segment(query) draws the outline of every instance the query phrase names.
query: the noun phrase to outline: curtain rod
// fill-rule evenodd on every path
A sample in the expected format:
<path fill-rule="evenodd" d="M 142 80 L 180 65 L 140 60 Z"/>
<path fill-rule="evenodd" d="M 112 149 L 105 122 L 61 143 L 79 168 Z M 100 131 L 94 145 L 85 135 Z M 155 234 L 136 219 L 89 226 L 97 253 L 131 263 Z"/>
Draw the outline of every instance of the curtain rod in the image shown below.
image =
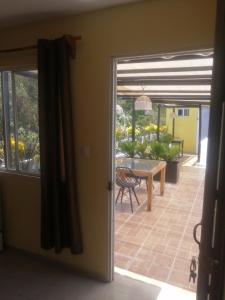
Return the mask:
<path fill-rule="evenodd" d="M 17 52 L 27 50 L 36 49 L 37 47 L 37 45 L 30 45 L 28 46 L 21 47 L 6 49 L 0 50 L 0 53 L 6 53 Z M 76 37 L 69 35 L 65 35 L 63 36 L 70 47 L 72 52 L 74 53 L 75 48 L 75 44 L 77 40 L 81 40 L 81 36 L 74 36 Z"/>

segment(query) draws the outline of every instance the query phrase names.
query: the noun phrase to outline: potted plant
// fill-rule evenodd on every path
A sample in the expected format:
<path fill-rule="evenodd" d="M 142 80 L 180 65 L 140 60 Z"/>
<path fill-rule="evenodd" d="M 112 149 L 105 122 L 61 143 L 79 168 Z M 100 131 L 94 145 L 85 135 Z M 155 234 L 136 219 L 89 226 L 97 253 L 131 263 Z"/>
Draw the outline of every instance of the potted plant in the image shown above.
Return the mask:
<path fill-rule="evenodd" d="M 136 143 L 138 142 L 135 142 L 127 140 L 128 141 L 124 141 L 120 143 L 119 144 L 119 150 L 123 153 L 128 157 L 134 157 L 136 153 Z"/>
<path fill-rule="evenodd" d="M 144 143 L 140 142 L 136 142 L 135 149 L 135 153 L 138 158 L 144 159 L 148 158 L 149 155 L 147 149 L 148 151 L 148 146 L 149 142 L 147 141 L 142 142 Z"/>
<path fill-rule="evenodd" d="M 156 160 L 164 160 L 167 162 L 166 171 L 166 182 L 175 183 L 177 183 L 179 179 L 179 159 L 178 161 L 177 157 L 179 154 L 179 147 L 166 143 L 155 141 L 151 143 L 150 158 Z M 159 176 L 158 173 L 155 177 L 156 180 L 159 180 Z"/>

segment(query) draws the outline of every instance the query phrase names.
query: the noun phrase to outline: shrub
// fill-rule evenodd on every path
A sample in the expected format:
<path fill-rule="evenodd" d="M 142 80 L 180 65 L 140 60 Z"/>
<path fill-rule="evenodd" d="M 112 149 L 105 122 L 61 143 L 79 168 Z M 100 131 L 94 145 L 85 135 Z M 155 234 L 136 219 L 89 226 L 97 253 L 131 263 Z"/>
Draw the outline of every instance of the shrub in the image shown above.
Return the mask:
<path fill-rule="evenodd" d="M 163 160 L 170 161 L 175 160 L 179 153 L 179 147 L 174 145 L 170 145 L 166 143 L 162 143 L 157 141 L 155 141 L 151 143 L 150 158 L 152 159 L 159 160 Z"/>
<path fill-rule="evenodd" d="M 126 130 L 128 135 L 132 135 L 132 126 L 129 126 Z M 140 133 L 140 129 L 136 128 L 135 131 L 135 136 L 139 136 L 141 132 Z"/>
<path fill-rule="evenodd" d="M 172 135 L 168 133 L 165 133 L 161 135 L 159 141 L 160 139 L 161 144 L 162 143 L 170 144 L 172 142 L 173 138 L 173 136 Z"/>
<path fill-rule="evenodd" d="M 162 125 L 162 127 L 161 125 L 159 129 L 160 133 L 166 133 L 168 130 L 168 126 L 164 125 Z"/>
<path fill-rule="evenodd" d="M 136 152 L 136 146 L 137 142 L 128 141 L 124 141 L 124 142 L 119 143 L 119 148 L 121 152 L 122 152 L 129 157 L 134 157 L 135 153 L 136 154 L 135 150 Z"/>
<path fill-rule="evenodd" d="M 19 156 L 22 157 L 24 156 L 25 150 L 25 144 L 23 142 L 19 141 L 18 142 L 18 148 Z M 14 153 L 15 149 L 15 140 L 12 136 L 10 140 L 11 147 Z"/>
<path fill-rule="evenodd" d="M 115 133 L 116 141 L 117 141 L 121 140 L 124 136 L 125 132 L 123 128 L 119 127 L 117 127 Z"/>
<path fill-rule="evenodd" d="M 152 123 L 150 123 L 150 125 L 144 127 L 146 128 L 144 128 L 146 133 L 150 134 L 151 133 L 155 133 L 157 130 L 157 125 L 156 125 Z"/>
<path fill-rule="evenodd" d="M 147 151 L 148 143 L 147 141 L 142 142 L 144 143 L 138 142 L 136 142 L 135 149 L 135 154 L 140 158 L 146 158 L 148 155 Z"/>
<path fill-rule="evenodd" d="M 161 143 L 157 141 L 153 141 L 150 146 L 151 147 L 150 150 L 150 158 L 156 160 L 161 160 L 164 158 L 162 158 L 166 150 L 165 148 L 165 144 Z"/>

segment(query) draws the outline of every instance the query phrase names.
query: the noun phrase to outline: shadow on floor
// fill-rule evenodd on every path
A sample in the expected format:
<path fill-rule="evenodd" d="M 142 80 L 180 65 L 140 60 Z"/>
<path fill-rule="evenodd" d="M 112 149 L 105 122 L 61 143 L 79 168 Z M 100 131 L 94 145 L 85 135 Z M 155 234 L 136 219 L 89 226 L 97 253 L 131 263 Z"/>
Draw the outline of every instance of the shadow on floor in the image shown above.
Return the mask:
<path fill-rule="evenodd" d="M 74 299 L 79 300 L 128 300 L 138 299 L 145 300 L 157 300 L 161 289 L 159 287 L 141 282 L 116 273 L 115 280 L 111 283 L 104 283 L 76 275 L 71 269 L 67 269 L 60 266 L 56 266 L 41 259 L 35 257 L 27 256 L 14 250 L 8 250 L 0 255 L 0 300 L 46 300 L 50 299 L 59 300 L 70 300 Z"/>

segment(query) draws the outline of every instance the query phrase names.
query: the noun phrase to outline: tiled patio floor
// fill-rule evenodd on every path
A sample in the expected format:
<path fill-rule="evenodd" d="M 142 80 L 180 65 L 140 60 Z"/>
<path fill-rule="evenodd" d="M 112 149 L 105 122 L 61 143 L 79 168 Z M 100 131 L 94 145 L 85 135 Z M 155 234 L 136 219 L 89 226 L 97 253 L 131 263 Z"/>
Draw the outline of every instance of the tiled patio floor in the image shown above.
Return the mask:
<path fill-rule="evenodd" d="M 201 220 L 203 192 L 204 188 L 204 177 L 205 169 L 199 167 L 181 166 L 180 179 L 178 184 L 166 184 L 164 196 L 159 196 L 159 183 L 155 181 L 154 185 L 152 211 L 147 213 L 146 208 L 146 188 L 144 182 L 137 192 L 141 204 L 138 208 L 135 198 L 133 198 L 134 208 L 134 214 L 131 213 L 129 201 L 127 196 L 124 197 L 122 204 L 118 203 L 115 209 L 115 266 L 177 286 L 194 291 L 196 290 L 196 284 L 189 283 L 189 271 L 190 261 L 193 255 L 198 255 L 198 248 L 193 239 L 192 234 L 194 225 Z"/>

